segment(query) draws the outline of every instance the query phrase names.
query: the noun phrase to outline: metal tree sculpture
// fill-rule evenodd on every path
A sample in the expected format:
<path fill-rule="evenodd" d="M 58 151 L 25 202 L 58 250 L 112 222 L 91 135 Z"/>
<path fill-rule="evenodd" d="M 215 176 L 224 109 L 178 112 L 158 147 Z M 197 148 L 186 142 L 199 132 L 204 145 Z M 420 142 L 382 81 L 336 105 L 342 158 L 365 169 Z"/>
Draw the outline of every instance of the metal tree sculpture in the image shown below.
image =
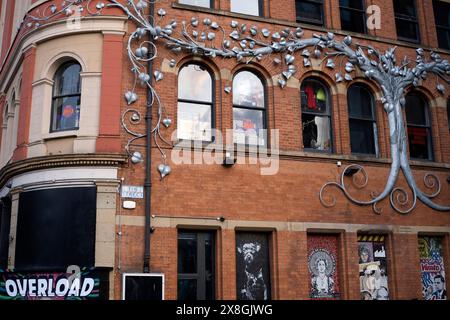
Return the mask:
<path fill-rule="evenodd" d="M 134 88 L 138 81 L 152 92 L 153 98 L 152 104 L 156 102 L 158 106 L 158 121 L 152 133 L 164 161 L 158 168 L 163 178 L 170 173 L 170 168 L 166 163 L 166 154 L 159 145 L 158 140 L 171 145 L 161 134 L 161 125 L 170 126 L 171 121 L 165 114 L 164 106 L 158 94 L 150 83 L 151 76 L 146 69 L 145 63 L 157 57 L 156 41 L 162 41 L 173 53 L 186 52 L 213 58 L 217 57 L 235 59 L 237 63 L 249 63 L 256 59 L 257 61 L 274 56 L 273 62 L 283 68 L 278 83 L 283 89 L 287 82 L 298 70 L 294 63 L 296 54 L 300 53 L 305 68 L 312 67 L 311 58 L 327 60 L 326 67 L 338 70 L 335 75 L 335 82 L 352 81 L 351 73 L 357 68 L 363 71 L 366 77 L 376 82 L 383 92 L 382 102 L 388 117 L 389 124 L 392 162 L 390 173 L 383 191 L 378 194 L 372 193 L 372 200 L 364 201 L 355 199 L 346 188 L 344 176 L 348 170 L 355 170 L 363 175 L 363 182 L 358 187 L 365 187 L 368 182 L 368 177 L 363 167 L 358 165 L 349 165 L 342 173 L 340 183 L 332 182 L 325 184 L 320 191 L 320 201 L 327 207 L 336 205 L 334 197 L 327 203 L 324 199 L 324 192 L 329 187 L 338 187 L 349 200 L 358 205 L 372 205 L 376 213 L 382 212 L 376 205 L 388 197 L 394 210 L 404 214 L 411 212 L 415 207 L 418 198 L 426 205 L 438 211 L 450 211 L 450 207 L 442 206 L 432 201 L 441 192 L 441 183 L 435 174 L 427 174 L 424 178 L 424 183 L 427 188 L 435 190 L 434 194 L 428 194 L 420 190 L 413 176 L 409 163 L 407 149 L 407 137 L 402 112 L 405 102 L 405 89 L 411 85 L 418 86 L 421 80 L 426 79 L 428 74 L 434 74 L 449 84 L 450 64 L 436 53 L 430 52 L 431 61 L 427 61 L 424 50 L 418 48 L 415 68 L 410 66 L 411 62 L 405 57 L 399 66 L 395 54 L 395 48 L 391 48 L 383 54 L 372 47 L 355 44 L 350 36 L 346 36 L 341 42 L 330 32 L 325 35 L 315 35 L 311 38 L 304 38 L 304 31 L 300 28 L 293 30 L 286 28 L 279 32 L 273 32 L 233 21 L 230 22 L 231 32 L 227 37 L 227 31 L 216 22 L 208 18 L 201 20 L 193 16 L 189 22 L 181 21 L 181 27 L 175 19 L 164 27 L 160 26 L 166 15 L 166 10 L 160 9 L 157 13 L 157 17 L 147 17 L 144 13 L 146 8 L 155 2 L 140 0 L 129 0 L 125 3 L 114 0 L 109 0 L 106 5 L 102 2 L 96 3 L 97 15 L 106 7 L 120 7 L 136 25 L 136 30 L 130 35 L 127 48 L 130 60 L 133 66 L 131 71 L 135 74 L 135 86 L 124 95 L 129 106 L 139 100 Z M 146 136 L 129 130 L 125 124 L 125 114 L 132 114 L 130 123 L 138 123 L 142 118 L 137 111 L 130 109 L 125 112 L 122 122 L 124 127 L 133 137 L 127 147 L 127 151 L 132 155 L 130 148 L 132 142 Z M 400 209 L 409 202 L 407 191 L 395 186 L 401 170 L 413 194 L 412 205 L 406 210 Z M 67 7 L 60 8 L 52 7 L 52 15 L 62 12 L 68 15 Z M 86 1 L 65 1 L 78 6 L 86 2 L 88 9 L 92 0 Z M 164 76 L 162 72 L 156 70 L 153 75 L 157 81 L 163 80 Z M 444 93 L 446 87 L 438 82 L 437 87 L 439 92 Z M 171 59 L 170 66 L 175 67 L 176 61 Z M 152 42 L 143 38 L 150 34 Z M 338 69 L 335 59 L 341 59 Z M 225 88 L 225 92 L 230 92 L 229 88 Z"/>

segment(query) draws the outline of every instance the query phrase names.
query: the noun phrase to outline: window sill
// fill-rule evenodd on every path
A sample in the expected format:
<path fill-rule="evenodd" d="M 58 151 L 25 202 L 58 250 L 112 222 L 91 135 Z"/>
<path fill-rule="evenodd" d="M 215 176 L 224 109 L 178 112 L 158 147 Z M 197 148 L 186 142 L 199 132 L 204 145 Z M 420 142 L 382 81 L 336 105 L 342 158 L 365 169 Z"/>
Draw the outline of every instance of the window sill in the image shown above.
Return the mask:
<path fill-rule="evenodd" d="M 281 160 L 285 160 L 319 162 L 329 162 L 334 163 L 338 161 L 344 161 L 347 165 L 353 163 L 371 166 L 387 166 L 393 161 L 389 158 L 384 158 L 366 155 L 353 155 L 336 154 L 328 152 L 307 150 L 301 151 L 295 151 L 279 150 L 278 154 Z M 232 150 L 236 152 L 245 150 L 245 156 L 263 155 L 272 156 L 272 151 L 269 147 L 259 148 L 257 149 L 253 147 L 249 149 L 248 146 L 234 144 L 232 149 L 231 145 L 220 145 L 213 142 L 202 142 L 201 147 L 192 144 L 183 146 L 181 142 L 185 142 L 189 143 L 189 140 L 183 140 L 183 141 L 175 141 L 173 148 L 176 149 L 183 149 L 194 151 L 202 151 L 207 149 L 219 152 L 227 152 Z M 450 169 L 450 164 L 437 162 L 430 160 L 417 160 L 411 159 L 409 165 L 415 169 Z"/>
<path fill-rule="evenodd" d="M 55 139 L 68 138 L 75 138 L 79 136 L 79 130 L 71 130 L 69 131 L 65 131 L 49 133 L 42 136 L 44 141 Z"/>

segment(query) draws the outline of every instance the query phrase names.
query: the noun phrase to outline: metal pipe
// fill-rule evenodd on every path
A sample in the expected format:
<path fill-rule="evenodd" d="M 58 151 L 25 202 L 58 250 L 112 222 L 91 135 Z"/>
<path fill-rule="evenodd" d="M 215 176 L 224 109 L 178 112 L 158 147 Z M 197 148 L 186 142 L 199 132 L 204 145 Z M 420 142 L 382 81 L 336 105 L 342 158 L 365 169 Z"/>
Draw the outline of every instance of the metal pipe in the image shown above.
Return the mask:
<path fill-rule="evenodd" d="M 147 110 L 145 118 L 146 122 L 146 129 L 147 133 L 146 138 L 146 164 L 145 168 L 146 172 L 146 176 L 144 185 L 145 203 L 145 230 L 144 245 L 145 249 L 144 254 L 144 260 L 143 273 L 150 273 L 150 258 L 151 224 L 151 198 L 152 178 L 151 171 L 152 159 L 151 155 L 152 139 L 152 111 L 153 94 L 149 87 L 147 91 Z M 152 59 L 148 61 L 148 73 L 150 76 L 149 84 L 152 85 L 153 63 Z M 154 9 L 155 3 L 150 1 L 149 21 L 152 21 L 154 14 Z M 153 42 L 153 36 L 149 32 L 149 40 Z"/>

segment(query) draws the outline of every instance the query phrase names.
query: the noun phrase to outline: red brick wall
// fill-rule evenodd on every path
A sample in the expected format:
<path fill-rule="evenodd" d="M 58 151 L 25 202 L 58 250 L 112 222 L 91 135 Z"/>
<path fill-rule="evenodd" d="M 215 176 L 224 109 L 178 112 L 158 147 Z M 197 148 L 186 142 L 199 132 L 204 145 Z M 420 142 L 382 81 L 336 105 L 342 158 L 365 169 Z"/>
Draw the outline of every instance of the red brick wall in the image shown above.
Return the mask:
<path fill-rule="evenodd" d="M 394 213 L 386 199 L 380 206 L 384 209 L 382 215 L 375 215 L 370 207 L 360 207 L 349 202 L 340 192 L 332 191 L 337 201 L 336 206 L 328 209 L 321 205 L 318 195 L 320 189 L 327 181 L 337 181 L 341 170 L 332 159 L 296 157 L 282 158 L 278 175 L 262 177 L 258 166 L 237 166 L 227 169 L 220 166 L 172 165 L 173 173 L 161 182 L 157 170 L 161 160 L 158 150 L 152 149 L 152 214 L 164 216 L 211 217 L 224 216 L 227 220 L 303 222 L 358 224 L 389 227 L 400 226 L 450 226 L 448 215 L 434 211 L 419 203 L 415 211 L 405 216 Z M 307 260 L 307 232 L 284 230 L 271 233 L 272 295 L 275 299 L 309 299 L 309 281 Z M 285 151 L 303 151 L 302 140 L 299 88 L 286 87 L 283 91 L 271 78 L 282 71 L 270 59 L 248 66 L 258 71 L 267 79 L 267 109 L 269 129 L 280 129 L 280 148 Z M 387 237 L 388 266 L 391 299 L 421 299 L 419 260 L 416 235 L 390 232 Z M 177 299 L 177 228 L 172 228 L 157 228 L 151 239 L 151 266 L 153 272 L 164 272 L 166 276 L 166 298 Z M 217 266 L 216 289 L 218 299 L 236 299 L 235 229 L 222 229 L 217 231 Z M 340 284 L 343 299 L 359 299 L 360 295 L 356 232 L 340 232 L 339 236 Z M 348 124 L 347 99 L 345 94 L 332 95 L 332 114 L 335 154 L 350 156 L 350 136 Z M 143 227 L 126 227 L 123 238 L 128 238 L 122 249 L 122 267 L 140 272 L 143 264 Z M 449 135 L 445 116 L 446 106 L 432 107 L 435 155 L 438 161 L 448 162 L 450 158 Z M 177 76 L 166 71 L 164 79 L 155 86 L 174 125 L 162 133 L 168 139 L 177 124 Z M 216 77 L 216 127 L 224 130 L 232 127 L 232 95 L 224 93 L 223 88 L 232 84 L 229 80 Z M 370 191 L 382 191 L 389 171 L 389 165 L 377 162 L 359 162 L 366 166 L 370 178 L 367 192 L 350 189 L 360 198 L 368 200 Z M 373 0 L 369 3 L 380 5 L 382 12 L 382 29 L 375 31 L 372 35 L 389 40 L 397 40 L 392 5 L 387 1 Z M 381 102 L 376 100 L 380 155 L 381 159 L 389 159 L 390 155 L 388 123 Z M 295 22 L 294 1 L 273 1 L 264 5 L 270 18 Z M 420 180 L 430 170 L 437 174 L 443 183 L 442 198 L 444 203 L 450 190 L 447 183 L 448 169 L 428 169 L 424 167 L 414 167 L 416 179 Z M 126 184 L 143 185 L 145 174 L 143 166 L 130 166 L 121 171 Z M 168 18 L 188 21 L 192 15 L 202 19 L 213 15 L 176 9 L 164 4 L 157 4 L 168 12 Z M 334 73 L 324 68 L 321 75 L 304 70 L 298 54 L 296 64 L 300 71 L 294 76 L 301 81 L 311 75 L 320 76 L 330 87 L 334 86 Z M 217 76 L 221 69 L 228 69 L 234 74 L 240 67 L 234 61 L 220 59 L 203 60 Z M 338 0 L 326 4 L 326 26 L 336 29 L 340 28 Z M 163 59 L 176 59 L 179 67 L 190 59 L 188 55 L 176 55 L 159 45 L 159 56 L 154 65 L 159 71 Z M 126 58 L 124 66 L 122 93 L 132 87 L 133 80 L 129 72 L 130 66 Z M 363 44 L 371 44 L 383 51 L 392 45 L 362 38 L 354 40 Z M 145 90 L 137 86 L 141 100 L 134 107 L 145 114 Z M 227 34 L 232 17 L 216 16 L 212 19 L 225 27 Z M 249 20 L 246 24 L 282 30 L 283 26 Z M 415 58 L 414 48 L 400 46 L 397 53 L 399 57 L 406 55 Z M 433 80 L 429 80 L 423 83 L 429 90 L 429 99 L 438 97 Z M 138 208 L 131 215 L 144 216 L 143 202 L 138 200 Z M 228 10 L 228 1 L 216 1 L 216 8 Z M 377 87 L 363 79 L 357 79 L 368 84 L 374 92 L 378 92 Z M 340 92 L 345 92 L 350 84 L 340 84 Z M 397 185 L 407 188 L 402 176 Z M 121 140 L 124 146 L 129 137 L 124 133 Z M 305 38 L 317 31 L 306 30 Z M 122 112 L 128 107 L 122 100 Z M 433 34 L 431 25 L 426 31 Z M 144 130 L 143 123 L 137 130 Z M 155 107 L 153 117 L 158 115 Z M 170 160 L 170 149 L 166 149 Z"/>

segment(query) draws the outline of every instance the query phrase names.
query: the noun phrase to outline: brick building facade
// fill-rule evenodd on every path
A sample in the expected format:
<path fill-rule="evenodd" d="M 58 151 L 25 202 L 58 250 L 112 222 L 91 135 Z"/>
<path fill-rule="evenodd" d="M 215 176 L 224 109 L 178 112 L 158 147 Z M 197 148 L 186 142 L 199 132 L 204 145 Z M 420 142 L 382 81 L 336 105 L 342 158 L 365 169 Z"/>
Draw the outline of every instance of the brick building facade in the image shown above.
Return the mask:
<path fill-rule="evenodd" d="M 273 60 L 281 55 L 252 59 L 250 63 L 171 50 L 162 37 L 154 42 L 158 51 L 149 74 L 160 71 L 164 78 L 151 81 L 172 124 L 157 131 L 174 146 L 165 145 L 159 137 L 151 141 L 151 180 L 146 185 L 146 161 L 133 163 L 130 156 L 137 150 L 146 159 L 145 136 L 128 145 L 131 137 L 127 128 L 144 135 L 147 87 L 136 84 L 126 45 L 136 26 L 119 7 L 101 7 L 110 1 L 94 1 L 81 10 L 78 28 L 67 27 L 68 14 L 61 1 L 32 1 L 22 8 L 15 8 L 17 1 L 3 0 L 0 6 L 2 45 L 0 80 L 1 162 L 0 181 L 2 204 L 0 267 L 8 276 L 16 272 L 62 274 L 70 264 L 82 266 L 101 276 L 100 297 L 121 300 L 124 286 L 123 274 L 141 273 L 149 253 L 149 272 L 164 275 L 164 298 L 263 299 L 296 299 L 327 298 L 350 299 L 372 298 L 409 299 L 440 298 L 437 281 L 448 287 L 444 272 L 450 269 L 450 219 L 447 212 L 436 211 L 414 197 L 406 179 L 401 174 L 395 186 L 406 190 L 409 198 L 400 209 L 413 211 L 403 215 L 393 208 L 388 198 L 377 205 L 382 211 L 352 203 L 335 187 L 323 194 L 326 205 L 334 195 L 335 206 L 325 206 L 319 195 L 322 187 L 341 178 L 350 186 L 352 177 L 360 180 L 362 171 L 344 174 L 350 164 L 362 165 L 369 178 L 366 188 L 349 187 L 355 198 L 370 201 L 370 193 L 383 191 L 392 165 L 390 130 L 380 87 L 357 69 L 347 81 L 336 81 L 336 72 L 319 59 L 310 58 L 311 67 L 305 67 L 302 51 L 294 53 L 296 71 L 280 86 L 283 68 Z M 195 30 L 192 17 L 199 22 L 199 33 L 223 29 L 224 41 L 235 28 L 231 24 L 261 32 L 265 28 L 273 32 L 301 27 L 305 38 L 332 32 L 340 42 L 349 34 L 358 45 L 375 47 L 380 53 L 396 46 L 397 61 L 406 56 L 415 62 L 418 46 L 448 58 L 448 31 L 436 11 L 449 12 L 448 2 L 428 0 L 411 1 L 413 11 L 405 12 L 394 6 L 395 1 L 368 0 L 349 4 L 345 1 L 249 1 L 249 8 L 234 1 L 213 0 L 209 1 L 157 1 L 153 13 L 161 27 L 177 21 L 175 33 L 180 31 L 185 20 L 188 32 Z M 443 96 L 436 87 L 436 77 L 430 76 L 415 88 L 407 88 L 406 110 L 423 101 L 423 115 L 402 114 L 408 124 L 409 162 L 420 189 L 427 190 L 422 180 L 430 173 L 441 181 L 441 192 L 435 201 L 445 206 L 450 204 L 450 126 L 447 93 Z M 181 111 L 185 103 L 209 112 L 209 126 L 226 135 L 228 129 L 236 129 L 242 109 L 247 111 L 241 122 L 248 127 L 279 131 L 279 170 L 274 175 L 261 175 L 264 162 L 250 149 L 233 165 L 179 164 L 174 154 L 201 160 L 208 138 L 180 153 L 182 142 L 192 131 L 177 132 L 192 118 Z M 55 94 L 58 70 L 67 71 L 79 64 L 79 90 Z M 145 186 L 151 190 L 151 209 L 146 212 L 145 199 L 122 199 L 119 186 Z M 239 74 L 261 89 L 254 105 L 234 99 L 246 92 L 238 85 Z M 355 116 L 350 89 L 357 88 L 361 100 L 364 92 L 370 116 Z M 63 210 L 67 202 L 67 219 L 75 221 L 84 212 L 84 220 L 75 224 L 82 232 L 71 235 L 71 227 L 54 217 Z M 63 240 L 70 244 L 53 247 L 60 251 L 61 259 L 50 259 L 40 245 Z M 203 83 L 190 84 L 197 71 L 210 79 L 206 99 L 204 93 L 193 94 Z M 79 96 L 78 109 L 59 108 L 58 101 Z M 145 253 L 146 213 L 151 215 L 150 251 Z M 73 111 L 80 113 L 77 124 L 70 126 L 60 120 Z M 163 162 L 161 149 L 172 172 L 162 179 L 158 168 Z M 379 11 L 380 28 L 368 28 L 364 22 Z M 133 87 L 140 100 L 129 104 L 122 96 Z M 152 129 L 159 121 L 158 107 L 152 109 Z M 62 231 L 53 237 L 52 221 L 59 221 Z M 29 13 L 19 29 L 14 17 Z M 136 209 L 124 209 L 125 200 L 136 201 Z M 83 245 L 70 242 L 67 237 L 82 237 Z M 363 19 L 364 30 L 347 30 L 357 27 L 358 18 Z M 203 22 L 208 18 L 222 27 L 216 29 Z M 215 155 L 223 158 L 224 151 L 216 143 Z M 47 16 L 46 20 L 30 21 L 30 16 Z M 393 201 L 402 200 L 401 191 L 392 195 Z M 228 136 L 226 148 L 238 145 Z M 190 90 L 183 91 L 179 84 L 188 84 Z M 264 138 L 263 149 L 273 146 Z M 33 225 L 51 229 L 34 231 Z M 221 46 L 222 36 L 211 44 Z M 53 196 L 63 200 L 50 205 Z M 313 122 L 316 126 L 312 132 L 306 128 Z M 318 117 L 329 125 L 320 127 Z M 271 42 L 259 34 L 260 42 Z M 180 74 L 189 71 L 184 82 Z"/>

